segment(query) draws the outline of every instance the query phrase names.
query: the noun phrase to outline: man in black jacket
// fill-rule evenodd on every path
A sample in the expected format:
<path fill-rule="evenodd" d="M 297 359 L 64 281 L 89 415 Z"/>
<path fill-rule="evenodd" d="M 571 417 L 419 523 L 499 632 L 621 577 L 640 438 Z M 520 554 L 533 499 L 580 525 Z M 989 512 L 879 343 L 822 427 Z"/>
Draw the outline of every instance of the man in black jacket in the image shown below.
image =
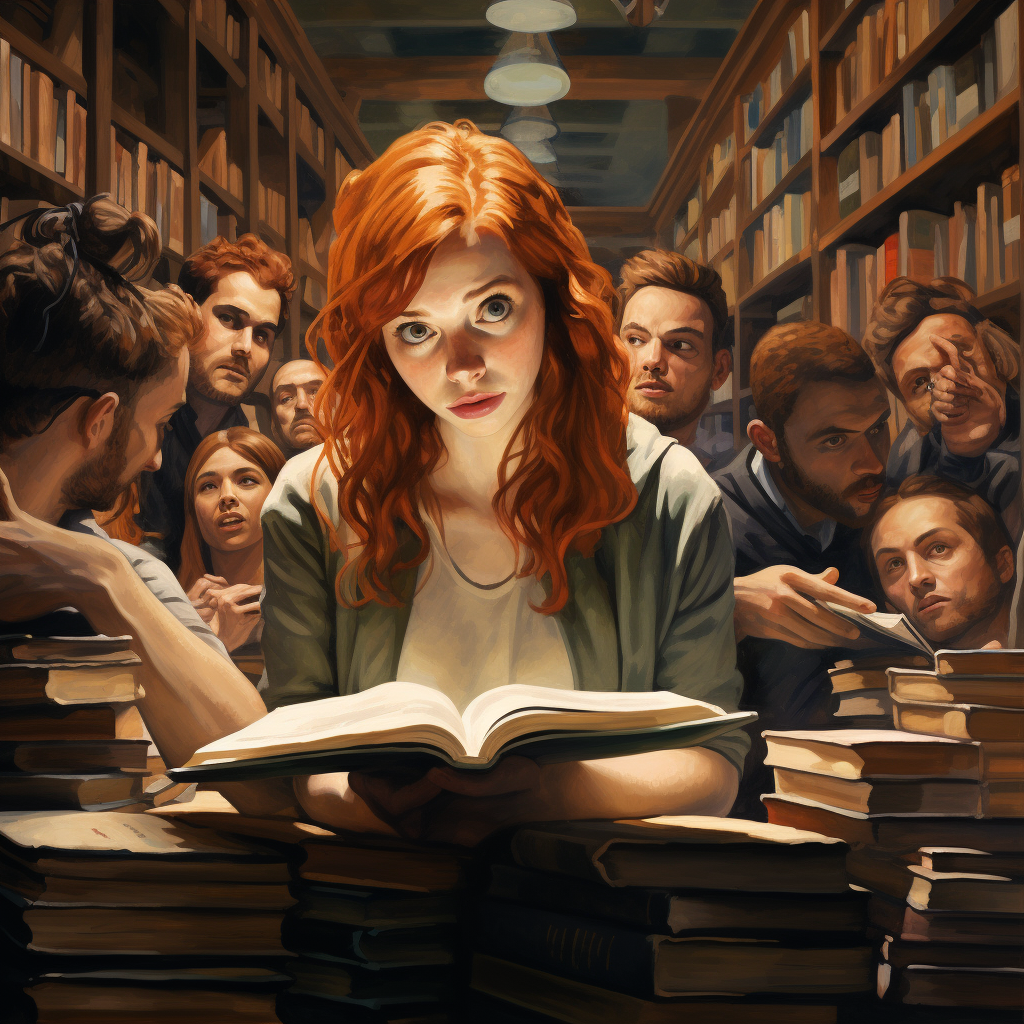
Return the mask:
<path fill-rule="evenodd" d="M 765 768 L 762 729 L 834 728 L 829 708 L 831 693 L 827 671 L 837 660 L 851 656 L 848 646 L 858 635 L 857 628 L 817 603 L 829 600 L 862 611 L 873 611 L 874 583 L 860 545 L 860 527 L 869 520 L 882 495 L 889 444 L 889 403 L 871 362 L 854 340 L 840 329 L 811 321 L 773 327 L 757 344 L 749 365 L 752 397 L 760 418 L 748 424 L 750 443 L 727 468 L 714 475 L 730 517 L 736 554 L 735 617 L 739 662 L 745 681 L 743 707 L 758 711 L 759 720 L 751 729 L 753 743 L 733 814 L 764 818 L 759 794 L 773 790 L 771 772 Z"/>

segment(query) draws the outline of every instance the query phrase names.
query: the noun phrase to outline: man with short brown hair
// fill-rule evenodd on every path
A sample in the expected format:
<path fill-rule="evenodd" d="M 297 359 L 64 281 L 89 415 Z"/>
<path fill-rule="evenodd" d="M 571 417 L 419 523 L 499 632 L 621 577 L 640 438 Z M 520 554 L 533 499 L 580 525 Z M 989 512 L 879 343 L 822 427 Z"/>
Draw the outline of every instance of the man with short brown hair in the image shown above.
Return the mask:
<path fill-rule="evenodd" d="M 1000 511 L 1011 533 L 1019 533 L 1020 427 L 1020 400 L 1017 384 L 1020 362 L 1019 345 L 973 306 L 973 292 L 963 281 L 940 277 L 926 285 L 902 276 L 888 283 L 876 303 L 862 343 L 883 382 L 907 410 L 910 421 L 893 444 L 886 472 L 893 484 L 921 472 L 949 478 L 977 492 Z"/>
<path fill-rule="evenodd" d="M 661 250 L 648 250 L 635 255 L 622 266 L 616 334 L 629 353 L 632 373 L 628 395 L 629 410 L 650 422 L 664 435 L 673 437 L 692 451 L 709 472 L 728 464 L 734 454 L 728 435 L 711 435 L 699 425 L 712 393 L 724 384 L 732 369 L 731 340 L 728 328 L 728 306 L 719 274 L 714 269 L 697 263 L 680 254 Z"/>
<path fill-rule="evenodd" d="M 889 403 L 872 365 L 857 343 L 841 329 L 811 321 L 774 326 L 756 343 L 749 366 L 752 396 L 759 418 L 750 421 L 747 432 L 751 443 L 728 468 L 715 474 L 731 523 L 736 557 L 735 618 L 739 665 L 745 680 L 743 706 L 759 713 L 735 813 L 763 818 L 759 795 L 772 789 L 771 775 L 764 767 L 762 729 L 831 728 L 829 666 L 850 655 L 849 646 L 858 630 L 820 604 L 826 600 L 865 612 L 873 611 L 874 584 L 859 543 L 861 530 L 881 498 L 889 443 Z"/>
<path fill-rule="evenodd" d="M 902 613 L 934 647 L 973 649 L 1006 644 L 1015 573 L 1012 541 L 997 513 L 982 497 L 952 482 L 931 476 L 913 476 L 903 482 L 896 493 L 882 500 L 871 528 L 865 531 L 865 547 L 890 607 Z"/>
<path fill-rule="evenodd" d="M 146 543 L 175 573 L 180 565 L 180 550 L 184 529 L 184 480 L 190 459 L 203 438 L 218 430 L 251 425 L 241 406 L 255 390 L 269 363 L 272 347 L 286 317 L 295 282 L 288 257 L 271 249 L 259 237 L 248 233 L 232 244 L 220 236 L 193 253 L 181 268 L 178 284 L 197 301 L 207 328 L 205 339 L 192 349 L 186 403 L 175 415 L 162 447 L 161 470 L 142 479 L 140 525 L 156 538 Z"/>

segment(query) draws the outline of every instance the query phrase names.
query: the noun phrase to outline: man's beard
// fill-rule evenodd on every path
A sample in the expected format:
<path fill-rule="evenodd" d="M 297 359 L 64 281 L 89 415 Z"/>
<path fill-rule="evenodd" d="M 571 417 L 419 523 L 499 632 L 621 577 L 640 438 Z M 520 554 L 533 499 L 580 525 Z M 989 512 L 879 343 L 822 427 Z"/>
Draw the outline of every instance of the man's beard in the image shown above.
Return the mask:
<path fill-rule="evenodd" d="M 630 411 L 649 422 L 662 433 L 667 433 L 686 427 L 701 416 L 709 400 L 709 394 L 700 391 L 692 401 L 687 402 L 687 395 L 678 391 L 671 393 L 671 403 L 653 402 L 636 392 L 636 385 L 642 381 L 651 379 L 649 374 L 641 373 L 634 376 L 629 383 L 628 404 Z"/>
<path fill-rule="evenodd" d="M 840 493 L 826 486 L 809 480 L 803 475 L 795 464 L 785 443 L 780 436 L 778 445 L 783 460 L 777 467 L 787 486 L 812 507 L 843 525 L 856 528 L 862 527 L 869 518 L 874 507 L 863 514 L 858 514 L 855 508 L 846 498 L 869 486 L 884 485 L 884 476 L 876 475 L 859 478 L 850 488 Z"/>
<path fill-rule="evenodd" d="M 208 375 L 195 366 L 190 373 L 188 384 L 188 388 L 207 400 L 219 404 L 227 406 L 237 406 L 247 401 L 257 386 L 262 375 L 254 377 L 249 377 L 248 384 L 244 391 L 238 394 L 222 391 L 216 386 Z"/>
<path fill-rule="evenodd" d="M 62 492 L 62 500 L 69 509 L 89 509 L 97 511 L 108 511 L 114 506 L 126 486 L 124 475 L 127 464 L 127 448 L 134 422 L 133 410 L 121 404 L 117 410 L 111 435 L 104 449 L 74 472 L 65 483 Z"/>

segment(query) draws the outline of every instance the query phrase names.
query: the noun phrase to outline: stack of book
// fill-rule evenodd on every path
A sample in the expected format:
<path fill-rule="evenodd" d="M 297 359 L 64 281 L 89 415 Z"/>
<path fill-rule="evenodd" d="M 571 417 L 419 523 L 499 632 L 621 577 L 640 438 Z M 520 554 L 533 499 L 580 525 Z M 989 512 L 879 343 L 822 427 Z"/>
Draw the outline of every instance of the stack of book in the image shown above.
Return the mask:
<path fill-rule="evenodd" d="M 833 696 L 833 713 L 838 727 L 852 729 L 894 729 L 893 702 L 889 691 L 887 669 L 893 666 L 908 668 L 927 668 L 930 662 L 923 656 L 910 656 L 901 659 L 890 655 L 876 655 L 838 661 L 829 672 Z"/>
<path fill-rule="evenodd" d="M 1010 94 L 1017 86 L 1017 46 L 1018 24 L 1017 4 L 1015 0 L 994 21 L 979 43 L 953 64 L 938 66 L 931 71 L 926 79 L 905 82 L 902 92 L 902 116 L 905 166 L 908 170 L 982 113 Z"/>
<path fill-rule="evenodd" d="M 783 94 L 810 60 L 810 29 L 809 10 L 803 9 L 788 28 L 782 54 L 764 81 L 760 82 L 751 93 L 741 97 L 745 142 L 749 140 L 762 121 L 780 101 Z"/>
<path fill-rule="evenodd" d="M 766 146 L 753 146 L 750 157 L 744 162 L 751 211 L 772 192 L 789 172 L 811 148 L 813 134 L 813 98 L 809 96 L 801 105 L 794 108 L 786 117 L 781 128 Z"/>
<path fill-rule="evenodd" d="M 139 803 L 143 796 L 143 783 L 147 770 L 147 748 L 141 717 L 134 705 L 141 692 L 135 676 L 140 660 L 129 649 L 130 637 L 34 637 L 17 635 L 0 637 L 0 811 L 58 809 L 107 810 Z"/>
<path fill-rule="evenodd" d="M 513 834 L 510 862 L 493 865 L 489 892 L 477 905 L 474 920 L 472 988 L 488 998 L 573 1024 L 630 1021 L 834 1021 L 837 1005 L 873 988 L 871 949 L 863 940 L 863 897 L 848 888 L 845 867 L 846 845 L 820 835 L 743 820 L 680 816 L 632 822 L 579 822 L 526 826 Z"/>
<path fill-rule="evenodd" d="M 234 1021 L 264 1024 L 273 1019 L 276 995 L 289 981 L 282 968 L 288 957 L 280 938 L 283 914 L 294 901 L 288 890 L 289 868 L 281 853 L 206 830 L 197 830 L 150 815 L 118 812 L 39 811 L 0 814 L 0 985 L 8 1021 L 62 1022 L 69 1019 L 117 1022 L 190 1020 L 200 1024 Z"/>
<path fill-rule="evenodd" d="M 1018 1006 L 1024 993 L 1024 754 L 1024 651 L 937 651 L 933 669 L 893 668 L 887 672 L 897 729 L 893 731 L 767 732 L 768 763 L 775 768 L 777 793 L 763 797 L 771 822 L 816 830 L 843 839 L 855 848 L 848 861 L 852 881 L 872 893 L 868 914 L 881 943 L 877 990 L 885 1000 L 925 1005 L 1003 1008 Z"/>
<path fill-rule="evenodd" d="M 779 266 L 800 253 L 810 242 L 810 192 L 798 193 L 786 192 L 779 201 L 766 211 L 759 222 L 745 233 L 752 282 L 756 283 Z"/>
<path fill-rule="evenodd" d="M 0 143 L 22 154 L 84 190 L 86 165 L 86 109 L 75 92 L 29 64 L 22 56 L 12 51 L 9 40 L 0 38 Z"/>
<path fill-rule="evenodd" d="M 204 25 L 213 35 L 218 43 L 225 48 L 234 60 L 239 60 L 241 51 L 241 17 L 240 12 L 229 13 L 229 7 L 234 8 L 225 0 L 196 0 L 196 21 Z"/>
<path fill-rule="evenodd" d="M 277 818 L 259 818 L 240 815 L 214 793 L 201 793 L 194 802 L 150 812 L 190 826 L 272 843 L 285 850 L 292 867 L 292 893 L 297 900 L 284 920 L 281 941 L 294 955 L 286 967 L 292 985 L 278 997 L 277 1014 L 287 1024 L 309 1024 L 347 1019 L 383 1024 L 389 1020 L 428 1024 L 445 1021 L 455 993 L 456 923 L 466 888 L 469 855 L 466 850 L 407 842 L 383 836 L 339 834 L 314 825 Z"/>

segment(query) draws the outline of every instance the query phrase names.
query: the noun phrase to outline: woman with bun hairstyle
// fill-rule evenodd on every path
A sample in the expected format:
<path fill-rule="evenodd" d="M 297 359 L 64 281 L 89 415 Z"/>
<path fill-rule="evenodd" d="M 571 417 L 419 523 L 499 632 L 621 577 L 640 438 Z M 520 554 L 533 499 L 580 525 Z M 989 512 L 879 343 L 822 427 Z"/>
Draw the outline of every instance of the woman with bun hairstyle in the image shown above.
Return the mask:
<path fill-rule="evenodd" d="M 515 147 L 464 122 L 430 125 L 396 140 L 368 169 L 349 174 L 336 201 L 327 304 L 308 339 L 322 335 L 330 361 L 315 407 L 327 443 L 289 461 L 264 508 L 266 701 L 270 708 L 358 691 L 396 678 L 435 686 L 463 707 L 480 692 L 510 682 L 611 691 L 669 689 L 734 710 L 739 696 L 732 617 L 733 548 L 718 492 L 690 453 L 626 411 L 628 364 L 614 342 L 610 275 L 593 263 L 557 194 Z M 472 843 L 500 826 L 522 820 L 631 817 L 670 813 L 727 813 L 735 794 L 747 737 L 731 733 L 697 748 L 542 767 L 522 757 L 508 757 L 482 779 L 439 769 L 406 786 L 353 772 L 296 780 L 296 796 L 309 815 L 349 827 L 381 828 L 381 820 L 407 834 Z"/>
<path fill-rule="evenodd" d="M 264 574 L 263 543 L 260 516 L 265 501 L 286 460 L 275 442 L 246 427 L 234 427 L 209 435 L 197 447 L 185 475 L 185 526 L 178 579 L 197 611 L 234 655 L 258 655 L 261 626 L 259 603 Z"/>

